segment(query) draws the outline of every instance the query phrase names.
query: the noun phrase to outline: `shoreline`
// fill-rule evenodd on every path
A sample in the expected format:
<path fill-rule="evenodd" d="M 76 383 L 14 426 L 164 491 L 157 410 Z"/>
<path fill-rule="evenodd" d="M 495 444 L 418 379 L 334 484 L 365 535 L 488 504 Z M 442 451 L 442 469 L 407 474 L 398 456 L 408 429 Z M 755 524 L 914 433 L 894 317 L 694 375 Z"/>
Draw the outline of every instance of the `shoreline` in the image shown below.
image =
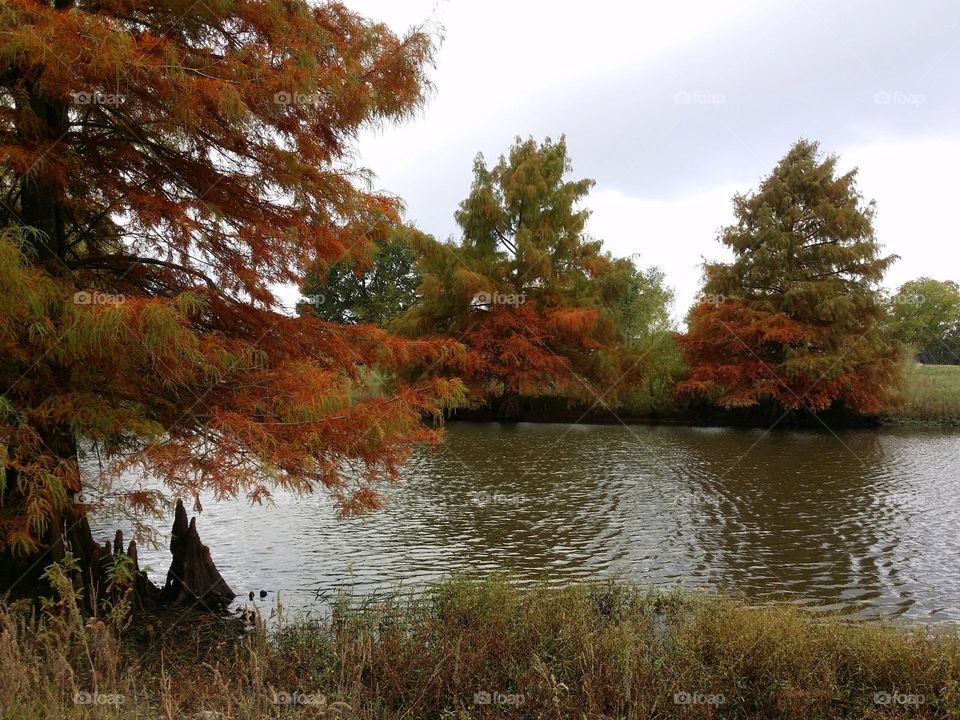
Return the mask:
<path fill-rule="evenodd" d="M 569 403 L 559 398 L 523 398 L 512 404 L 510 414 L 506 415 L 491 406 L 455 411 L 448 419 L 466 422 L 525 422 L 550 424 L 563 423 L 585 424 L 666 425 L 697 427 L 735 427 L 765 429 L 779 428 L 804 429 L 876 429 L 906 427 L 937 429 L 960 428 L 960 365 L 929 365 L 916 364 L 905 367 L 902 386 L 898 391 L 896 405 L 885 412 L 866 417 L 837 407 L 816 414 L 804 408 L 788 412 L 768 403 L 748 408 L 724 409 L 703 402 L 674 406 L 665 401 L 657 410 L 642 411 L 598 409 L 594 405 Z"/>
<path fill-rule="evenodd" d="M 940 419 L 886 416 L 862 418 L 858 420 L 842 419 L 824 420 L 821 413 L 819 421 L 812 415 L 801 420 L 764 422 L 754 419 L 724 417 L 720 414 L 704 418 L 692 417 L 688 415 L 635 415 L 627 413 L 604 413 L 586 412 L 581 409 L 549 415 L 537 414 L 521 414 L 517 417 L 504 418 L 491 411 L 456 412 L 447 418 L 447 422 L 457 422 L 467 424 L 496 422 L 506 424 L 564 424 L 691 427 L 698 428 L 731 428 L 773 430 L 879 430 L 901 428 L 960 430 L 960 417 Z"/>
<path fill-rule="evenodd" d="M 196 618 L 152 625 L 106 620 L 87 622 L 71 613 L 39 619 L 17 608 L 0 607 L 0 666 L 13 682 L 0 686 L 0 704 L 6 718 L 189 718 L 199 720 L 332 717 L 384 720 L 414 717 L 459 720 L 487 718 L 677 718 L 708 717 L 779 718 L 956 717 L 960 711 L 960 631 L 957 624 L 937 629 L 820 615 L 784 604 L 754 605 L 722 595 L 685 591 L 656 591 L 618 581 L 518 588 L 492 575 L 483 580 L 448 579 L 419 594 L 394 593 L 354 603 L 342 598 L 327 615 L 285 624 L 269 633 L 261 617 L 243 633 L 232 626 L 201 632 Z"/>

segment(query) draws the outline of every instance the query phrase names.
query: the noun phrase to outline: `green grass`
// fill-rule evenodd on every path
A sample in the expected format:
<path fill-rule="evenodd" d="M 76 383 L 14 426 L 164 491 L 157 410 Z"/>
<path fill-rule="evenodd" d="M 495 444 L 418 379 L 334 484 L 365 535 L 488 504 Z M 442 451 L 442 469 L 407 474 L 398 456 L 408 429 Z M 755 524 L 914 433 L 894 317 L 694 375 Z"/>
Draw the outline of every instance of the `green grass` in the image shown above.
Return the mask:
<path fill-rule="evenodd" d="M 148 650 L 133 640 L 138 623 L 125 630 L 68 613 L 38 618 L 24 608 L 0 609 L 0 704 L 5 718 L 327 718 L 556 718 L 960 718 L 960 637 L 953 631 L 933 635 L 920 629 L 811 616 L 792 606 L 755 607 L 714 595 L 650 592 L 622 583 L 520 589 L 498 578 L 475 583 L 454 578 L 419 595 L 395 594 L 362 601 L 341 598 L 333 612 L 313 621 L 284 624 L 270 635 L 262 627 L 240 640 L 198 643 L 192 621 Z M 73 695 L 94 690 L 104 697 L 123 697 L 123 704 L 77 705 Z"/>
<path fill-rule="evenodd" d="M 960 365 L 921 365 L 910 363 L 903 370 L 904 382 L 896 408 L 889 416 L 895 422 L 910 424 L 935 424 L 960 425 Z"/>

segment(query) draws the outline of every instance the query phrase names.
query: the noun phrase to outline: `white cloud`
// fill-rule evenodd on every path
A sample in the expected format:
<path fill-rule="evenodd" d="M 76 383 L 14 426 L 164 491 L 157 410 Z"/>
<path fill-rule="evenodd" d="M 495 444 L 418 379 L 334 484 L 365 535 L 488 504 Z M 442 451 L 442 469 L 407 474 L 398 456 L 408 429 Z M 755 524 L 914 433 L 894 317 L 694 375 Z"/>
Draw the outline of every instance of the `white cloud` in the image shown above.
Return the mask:
<path fill-rule="evenodd" d="M 731 199 L 734 193 L 745 187 L 729 184 L 686 196 L 668 200 L 648 199 L 628 196 L 615 189 L 596 189 L 589 197 L 587 203 L 593 212 L 587 227 L 592 236 L 604 240 L 604 247 L 618 257 L 639 254 L 638 262 L 642 266 L 656 265 L 666 273 L 666 282 L 674 288 L 676 296 L 674 318 L 681 319 L 699 292 L 702 260 L 729 260 L 729 253 L 715 240 L 720 227 L 732 221 Z"/>
<path fill-rule="evenodd" d="M 569 105 L 557 113 L 545 109 L 552 103 L 568 101 L 574 108 L 582 106 L 590 89 L 620 73 L 656 74 L 656 67 L 675 54 L 693 51 L 738 22 L 760 0 L 737 0 L 722 5 L 704 0 L 684 0 L 667 4 L 625 3 L 620 0 L 596 0 L 585 8 L 582 3 L 503 0 L 460 2 L 456 0 L 352 0 L 349 7 L 369 17 L 385 21 L 397 32 L 425 24 L 434 28 L 442 26 L 443 40 L 436 57 L 436 69 L 430 73 L 436 91 L 421 115 L 411 122 L 364 133 L 360 145 L 362 163 L 378 174 L 378 186 L 400 193 L 418 214 L 428 216 L 433 210 L 423 210 L 432 201 L 449 207 L 448 218 L 469 187 L 471 161 L 477 152 L 484 152 L 490 159 L 506 151 L 515 135 L 557 136 L 570 129 Z M 671 103 L 675 91 L 697 87 L 675 87 L 658 99 Z"/>
<path fill-rule="evenodd" d="M 892 289 L 911 279 L 921 276 L 960 281 L 960 239 L 957 228 L 956 213 L 958 204 L 956 186 L 956 170 L 960 165 L 960 139 L 928 139 L 924 140 L 880 140 L 847 148 L 840 152 L 842 168 L 859 167 L 858 185 L 864 196 L 877 201 L 876 234 L 887 252 L 898 254 L 901 258 L 888 273 L 885 284 Z"/>

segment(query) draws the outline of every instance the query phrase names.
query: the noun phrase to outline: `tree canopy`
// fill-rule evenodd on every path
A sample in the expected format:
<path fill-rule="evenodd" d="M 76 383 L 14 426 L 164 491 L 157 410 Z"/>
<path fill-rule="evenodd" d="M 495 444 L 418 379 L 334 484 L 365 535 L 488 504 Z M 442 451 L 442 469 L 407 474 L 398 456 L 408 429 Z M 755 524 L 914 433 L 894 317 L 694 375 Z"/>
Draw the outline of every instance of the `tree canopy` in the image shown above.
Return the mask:
<path fill-rule="evenodd" d="M 417 291 L 422 279 L 415 266 L 417 255 L 411 237 L 424 235 L 415 228 L 398 224 L 385 239 L 377 242 L 377 248 L 371 258 L 361 264 L 349 256 L 343 258 L 332 264 L 324 263 L 307 274 L 302 290 L 304 298 L 301 308 L 302 313 L 308 307 L 319 317 L 330 322 L 346 324 L 372 324 L 387 328 L 394 319 L 414 304 L 418 298 Z"/>
<path fill-rule="evenodd" d="M 904 283 L 890 299 L 889 303 L 895 335 L 903 342 L 912 348 L 921 362 L 932 364 L 960 364 L 960 285 L 952 281 L 940 281 L 928 278 L 919 278 Z"/>
<path fill-rule="evenodd" d="M 719 240 L 733 252 L 734 262 L 706 265 L 703 299 L 690 311 L 688 333 L 679 339 L 691 372 L 676 388 L 681 395 L 708 398 L 724 407 L 743 407 L 771 400 L 785 410 L 824 410 L 839 402 L 858 412 L 877 412 L 885 405 L 896 376 L 897 348 L 884 331 L 886 311 L 877 285 L 896 256 L 883 256 L 873 230 L 874 204 L 865 202 L 856 189 L 856 170 L 838 175 L 836 156 L 822 156 L 816 143 L 803 140 L 796 143 L 754 193 L 734 197 L 735 224 L 722 229 Z"/>
<path fill-rule="evenodd" d="M 102 482 L 129 472 L 160 477 L 180 496 L 195 497 L 205 488 L 222 497 L 245 492 L 256 501 L 277 484 L 301 490 L 328 487 L 348 511 L 376 505 L 375 482 L 392 477 L 412 442 L 437 438 L 420 420 L 424 414 L 439 416 L 458 396 L 457 384 L 436 377 L 370 397 L 353 392 L 362 369 L 445 356 L 455 343 L 400 340 L 370 326 L 345 327 L 310 316 L 290 317 L 278 312 L 274 284 L 298 281 L 319 262 L 370 258 L 397 218 L 394 198 L 360 189 L 365 172 L 350 165 L 350 146 L 362 127 L 407 117 L 424 101 L 432 44 L 420 30 L 401 37 L 335 3 L 155 0 L 141 4 L 120 0 L 7 0 L 0 8 L 0 268 L 3 484 L 0 550 L 22 555 L 46 546 L 83 508 L 69 502 L 81 488 L 78 453 L 92 453 L 102 464 Z M 114 489 L 129 506 L 147 510 L 157 502 L 150 493 Z"/>
<path fill-rule="evenodd" d="M 461 242 L 421 242 L 422 299 L 398 320 L 399 331 L 415 337 L 441 336 L 456 339 L 466 346 L 466 355 L 459 359 L 454 371 L 467 383 L 473 403 L 499 402 L 508 415 L 518 397 L 549 396 L 613 404 L 644 366 L 631 352 L 630 338 L 640 333 L 642 325 L 664 322 L 667 293 L 660 285 L 661 275 L 640 273 L 629 259 L 614 259 L 584 229 L 590 212 L 582 204 L 594 182 L 568 179 L 571 168 L 564 138 L 556 142 L 518 139 L 507 154 L 491 167 L 478 155 L 471 190 L 455 215 L 462 232 Z"/>

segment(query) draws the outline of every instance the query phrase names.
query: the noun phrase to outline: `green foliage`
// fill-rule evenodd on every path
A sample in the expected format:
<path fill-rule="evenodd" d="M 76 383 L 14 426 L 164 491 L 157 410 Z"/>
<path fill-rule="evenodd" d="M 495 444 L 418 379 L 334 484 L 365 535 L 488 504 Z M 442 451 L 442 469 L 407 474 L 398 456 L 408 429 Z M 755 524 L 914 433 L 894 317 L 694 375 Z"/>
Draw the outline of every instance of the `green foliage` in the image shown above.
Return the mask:
<path fill-rule="evenodd" d="M 121 552 L 111 554 L 107 561 L 106 576 L 109 590 L 128 587 L 132 583 L 134 578 L 133 569 L 134 565 L 131 557 L 125 553 Z"/>
<path fill-rule="evenodd" d="M 583 231 L 590 212 L 578 206 L 595 182 L 591 180 L 566 181 L 565 177 L 571 170 L 564 137 L 556 144 L 548 138 L 543 144 L 518 138 L 506 157 L 502 156 L 494 167 L 488 169 L 481 154 L 474 163 L 474 182 L 469 197 L 462 202 L 455 217 L 463 232 L 462 246 L 469 265 L 497 279 L 508 282 L 519 292 L 529 287 L 549 287 L 553 293 L 570 293 L 588 281 L 590 268 L 583 262 L 600 255 L 600 243 L 586 237 Z"/>
<path fill-rule="evenodd" d="M 735 224 L 723 229 L 719 239 L 734 255 L 733 263 L 706 265 L 704 295 L 689 317 L 690 332 L 682 339 L 691 369 L 690 377 L 678 386 L 679 393 L 704 396 L 726 407 L 751 406 L 770 399 L 786 409 L 826 410 L 839 400 L 858 412 L 875 413 L 886 407 L 897 375 L 899 349 L 886 330 L 887 311 L 878 286 L 896 256 L 884 256 L 873 232 L 874 203 L 865 203 L 856 188 L 856 170 L 838 176 L 836 156 L 821 157 L 817 144 L 803 139 L 795 144 L 754 193 L 734 196 Z"/>
<path fill-rule="evenodd" d="M 474 181 L 469 195 L 460 205 L 456 218 L 462 232 L 459 254 L 460 268 L 456 270 L 465 288 L 490 293 L 498 291 L 523 295 L 539 307 L 566 307 L 609 311 L 613 304 L 603 295 L 616 289 L 612 258 L 601 250 L 602 244 L 586 235 L 585 226 L 590 212 L 580 206 L 594 183 L 588 179 L 566 180 L 572 169 L 564 138 L 555 143 L 548 138 L 542 143 L 518 138 L 506 156 L 501 156 L 495 166 L 487 169 L 483 156 L 479 154 L 474 165 Z"/>
<path fill-rule="evenodd" d="M 820 157 L 818 143 L 802 140 L 796 143 L 763 182 L 757 192 L 733 197 L 736 223 L 723 229 L 719 240 L 735 254 L 732 264 L 711 264 L 706 267 L 707 282 L 703 291 L 708 295 L 745 300 L 752 309 L 770 312 L 783 312 L 796 321 L 831 325 L 838 333 L 858 333 L 884 316 L 883 302 L 877 287 L 896 256 L 884 256 L 873 232 L 874 202 L 865 203 L 856 186 L 856 169 L 837 176 L 837 156 Z"/>
<path fill-rule="evenodd" d="M 640 268 L 636 263 L 638 255 L 618 262 L 618 266 L 624 274 L 625 287 L 617 287 L 609 302 L 627 342 L 638 340 L 672 329 L 670 313 L 674 300 L 673 289 L 667 286 L 664 273 L 657 267 Z"/>
<path fill-rule="evenodd" d="M 888 302 L 895 335 L 904 343 L 915 349 L 919 362 L 931 364 L 960 364 L 960 285 L 952 281 L 939 281 L 925 277 L 909 281 L 903 284 Z"/>
<path fill-rule="evenodd" d="M 666 285 L 664 273 L 654 266 L 644 269 L 636 266 L 635 257 L 617 261 L 623 284 L 611 296 L 612 310 L 623 333 L 625 345 L 636 363 L 644 369 L 642 375 L 635 375 L 623 394 L 622 404 L 626 412 L 643 415 L 669 413 L 676 410 L 673 388 L 677 380 L 685 374 L 686 367 L 675 339 L 670 314 L 673 303 L 673 290 Z"/>
<path fill-rule="evenodd" d="M 634 354 L 642 360 L 645 371 L 644 376 L 631 384 L 626 390 L 622 403 L 625 411 L 631 414 L 646 415 L 669 415 L 678 412 L 678 406 L 674 391 L 675 384 L 686 375 L 688 369 L 681 350 L 677 344 L 675 333 L 669 330 L 656 330 L 633 339 L 632 346 Z"/>
<path fill-rule="evenodd" d="M 456 372 L 468 382 L 474 402 L 537 397 L 556 397 L 614 406 L 648 370 L 652 356 L 643 348 L 653 335 L 668 329 L 670 294 L 658 269 L 639 270 L 631 259 L 614 259 L 585 229 L 589 213 L 583 203 L 594 181 L 567 179 L 571 169 L 565 142 L 519 140 L 490 168 L 480 155 L 475 162 L 473 185 L 455 216 L 463 232 L 460 243 L 420 243 L 421 300 L 398 320 L 397 329 L 414 337 L 441 335 L 463 342 L 468 350 Z"/>
<path fill-rule="evenodd" d="M 298 308 L 302 315 L 308 307 L 324 321 L 346 324 L 359 324 L 368 323 L 386 327 L 417 300 L 417 289 L 422 279 L 415 266 L 416 260 L 415 242 L 422 243 L 426 236 L 414 227 L 401 225 L 394 228 L 388 238 L 378 244 L 373 256 L 368 260 L 346 256 L 337 262 L 308 273 L 301 292 L 306 299 Z"/>

